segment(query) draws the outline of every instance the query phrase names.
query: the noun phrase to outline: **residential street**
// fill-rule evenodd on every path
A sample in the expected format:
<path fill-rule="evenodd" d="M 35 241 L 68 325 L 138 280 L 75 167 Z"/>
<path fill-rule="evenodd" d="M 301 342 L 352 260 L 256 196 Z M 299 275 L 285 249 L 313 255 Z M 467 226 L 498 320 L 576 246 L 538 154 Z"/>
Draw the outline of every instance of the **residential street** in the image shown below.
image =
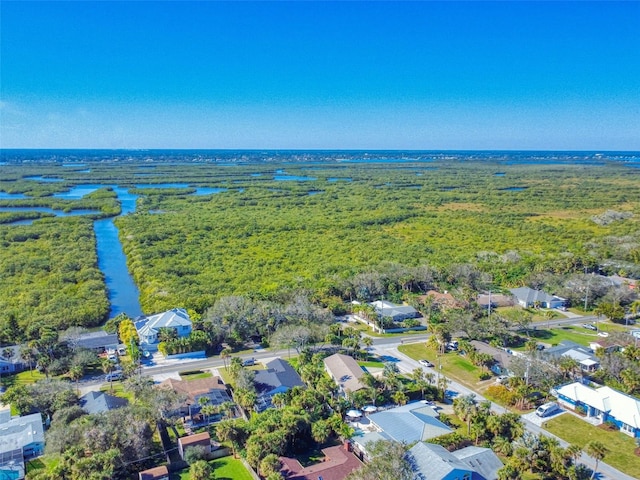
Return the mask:
<path fill-rule="evenodd" d="M 424 342 L 431 335 L 427 333 L 393 337 L 371 337 L 373 341 L 372 352 L 396 362 L 401 372 L 409 373 L 416 368 L 423 368 L 436 372 L 434 368 L 424 368 L 416 361 L 399 352 L 398 347 L 402 344 Z M 225 364 L 219 356 L 205 359 L 184 360 L 159 360 L 156 364 L 143 365 L 142 374 L 146 376 L 151 376 L 158 380 L 177 375 L 178 371 L 197 369 L 220 368 Z M 258 361 L 266 360 L 276 357 L 286 358 L 290 355 L 296 355 L 295 350 L 259 350 L 254 352 L 241 355 L 241 359 L 254 358 Z M 600 462 L 598 466 L 598 478 L 605 480 L 634 480 L 633 478 L 617 470 L 606 463 Z M 555 437 L 540 427 L 541 421 L 533 414 L 527 414 L 522 417 L 526 429 L 535 434 L 542 433 L 548 436 Z M 487 400 L 481 395 L 450 379 L 448 389 L 463 395 L 473 393 L 479 401 Z M 82 381 L 80 390 L 84 392 L 95 389 L 104 382 L 104 374 L 96 377 Z M 594 321 L 597 317 L 577 317 L 550 321 L 551 325 L 569 324 Z M 581 461 L 592 469 L 595 465 L 595 461 L 583 453 Z M 492 410 L 498 413 L 504 413 L 506 409 L 492 402 Z M 566 447 L 568 443 L 558 438 L 562 446 Z M 546 321 L 543 326 L 548 326 Z"/>
<path fill-rule="evenodd" d="M 396 359 L 398 367 L 402 373 L 409 373 L 418 367 L 436 372 L 435 368 L 426 368 L 421 366 L 417 361 L 410 358 L 398 351 L 398 347 L 400 343 L 397 338 L 395 343 L 374 344 L 372 348 L 378 355 Z M 599 462 L 597 478 L 609 480 L 634 480 L 634 478 L 625 474 L 603 462 Z M 536 434 L 542 433 L 548 436 L 557 438 L 563 447 L 568 446 L 568 443 L 544 430 L 533 413 L 522 416 L 525 427 L 529 432 Z M 479 401 L 487 400 L 479 394 L 454 381 L 449 380 L 448 390 L 454 391 L 462 395 L 473 393 Z M 593 469 L 595 465 L 595 461 L 590 457 L 583 453 L 580 461 Z M 492 402 L 492 411 L 499 413 L 505 413 L 506 409 Z M 402 343 L 414 343 L 415 339 L 411 338 L 409 339 L 404 339 Z"/>

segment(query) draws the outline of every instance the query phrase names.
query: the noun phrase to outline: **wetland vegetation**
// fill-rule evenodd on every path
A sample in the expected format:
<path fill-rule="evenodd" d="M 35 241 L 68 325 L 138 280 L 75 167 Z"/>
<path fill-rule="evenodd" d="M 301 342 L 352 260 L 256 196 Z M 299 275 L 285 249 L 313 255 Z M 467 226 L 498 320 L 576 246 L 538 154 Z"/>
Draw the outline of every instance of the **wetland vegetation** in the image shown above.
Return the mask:
<path fill-rule="evenodd" d="M 58 161 L 9 163 L 0 166 L 0 192 L 23 195 L 27 198 L 0 198 L 0 206 L 43 206 L 59 209 L 97 209 L 100 214 L 71 218 L 51 217 L 26 225 L 0 225 L 0 240 L 3 252 L 0 262 L 0 331 L 15 329 L 15 323 L 30 337 L 35 325 L 96 325 L 105 320 L 109 312 L 103 277 L 97 265 L 91 219 L 121 213 L 114 190 L 104 187 L 79 199 L 64 199 L 54 196 L 84 184 L 119 185 L 139 195 L 136 212 L 115 218 L 131 274 L 140 290 L 140 302 L 146 314 L 180 306 L 202 313 L 222 297 L 237 294 L 264 301 L 276 298 L 284 291 L 305 290 L 322 304 L 380 294 L 396 299 L 409 292 L 420 293 L 427 283 L 445 288 L 460 285 L 462 272 L 480 272 L 468 287 L 500 289 L 524 284 L 534 276 L 549 273 L 561 275 L 603 268 L 633 276 L 640 276 L 640 201 L 637 196 L 640 170 L 599 157 L 597 162 L 509 162 L 502 159 L 439 158 L 417 161 L 347 161 L 303 159 L 297 156 L 252 163 L 246 160 L 230 163 L 172 161 L 168 158 L 98 161 L 87 158 L 80 163 Z M 373 285 L 365 293 L 355 277 L 394 270 L 384 285 Z M 0 223 L 47 214 L 28 212 L 0 212 Z M 208 195 L 194 195 L 197 187 L 224 189 Z M 135 188 L 144 183 L 158 188 Z M 177 182 L 181 188 L 165 188 Z"/>

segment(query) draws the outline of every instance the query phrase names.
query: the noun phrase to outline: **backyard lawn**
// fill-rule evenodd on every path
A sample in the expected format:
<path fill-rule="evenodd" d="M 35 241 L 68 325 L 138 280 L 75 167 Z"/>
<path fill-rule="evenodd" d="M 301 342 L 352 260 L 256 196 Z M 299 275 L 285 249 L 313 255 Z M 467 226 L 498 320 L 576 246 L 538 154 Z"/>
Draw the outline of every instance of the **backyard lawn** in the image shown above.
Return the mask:
<path fill-rule="evenodd" d="M 214 472 L 213 477 L 217 480 L 253 480 L 252 477 L 239 459 L 236 459 L 230 456 L 217 459 L 209 462 L 212 467 Z M 175 476 L 175 480 L 190 480 L 189 470 L 188 468 L 179 472 L 179 476 Z"/>
<path fill-rule="evenodd" d="M 590 441 L 596 440 L 602 443 L 608 448 L 609 452 L 604 458 L 604 462 L 635 478 L 640 478 L 640 458 L 633 453 L 636 447 L 634 439 L 618 431 L 612 431 L 591 425 L 569 413 L 566 413 L 546 422 L 543 426 L 545 429 L 567 442 L 583 446 Z"/>
<path fill-rule="evenodd" d="M 34 369 L 35 370 L 29 371 L 24 371 L 17 374 L 5 375 L 0 378 L 1 385 L 7 388 L 17 385 L 25 385 L 34 383 L 37 381 L 45 378 L 45 375 Z"/>

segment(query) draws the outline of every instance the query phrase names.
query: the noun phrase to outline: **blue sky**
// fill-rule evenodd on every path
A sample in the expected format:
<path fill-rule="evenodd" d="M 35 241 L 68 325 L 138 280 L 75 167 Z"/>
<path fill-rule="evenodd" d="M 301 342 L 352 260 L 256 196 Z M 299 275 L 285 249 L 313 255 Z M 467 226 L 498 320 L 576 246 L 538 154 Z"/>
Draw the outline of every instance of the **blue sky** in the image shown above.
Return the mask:
<path fill-rule="evenodd" d="M 0 22 L 0 146 L 4 148 L 210 148 L 503 149 L 640 150 L 640 2 L 176 2 L 0 2 Z"/>

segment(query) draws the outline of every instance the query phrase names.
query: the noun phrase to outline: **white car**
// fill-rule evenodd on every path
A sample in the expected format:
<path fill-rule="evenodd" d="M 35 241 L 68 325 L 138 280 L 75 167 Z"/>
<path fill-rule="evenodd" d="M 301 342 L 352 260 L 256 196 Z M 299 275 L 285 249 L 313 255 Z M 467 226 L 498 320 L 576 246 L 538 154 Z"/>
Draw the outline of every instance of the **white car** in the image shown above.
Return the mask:
<path fill-rule="evenodd" d="M 506 375 L 501 375 L 497 377 L 496 382 L 500 384 L 504 384 L 508 383 L 509 377 Z"/>
<path fill-rule="evenodd" d="M 598 332 L 597 335 L 601 337 L 608 337 L 609 335 L 609 333 L 608 332 L 600 331 L 602 332 Z"/>
<path fill-rule="evenodd" d="M 116 371 L 118 372 L 113 372 L 106 375 L 105 378 L 106 381 L 115 381 L 123 379 L 122 372 Z"/>
<path fill-rule="evenodd" d="M 432 367 L 434 366 L 432 363 L 425 359 L 421 359 L 420 361 L 419 359 L 419 364 L 425 367 Z"/>

